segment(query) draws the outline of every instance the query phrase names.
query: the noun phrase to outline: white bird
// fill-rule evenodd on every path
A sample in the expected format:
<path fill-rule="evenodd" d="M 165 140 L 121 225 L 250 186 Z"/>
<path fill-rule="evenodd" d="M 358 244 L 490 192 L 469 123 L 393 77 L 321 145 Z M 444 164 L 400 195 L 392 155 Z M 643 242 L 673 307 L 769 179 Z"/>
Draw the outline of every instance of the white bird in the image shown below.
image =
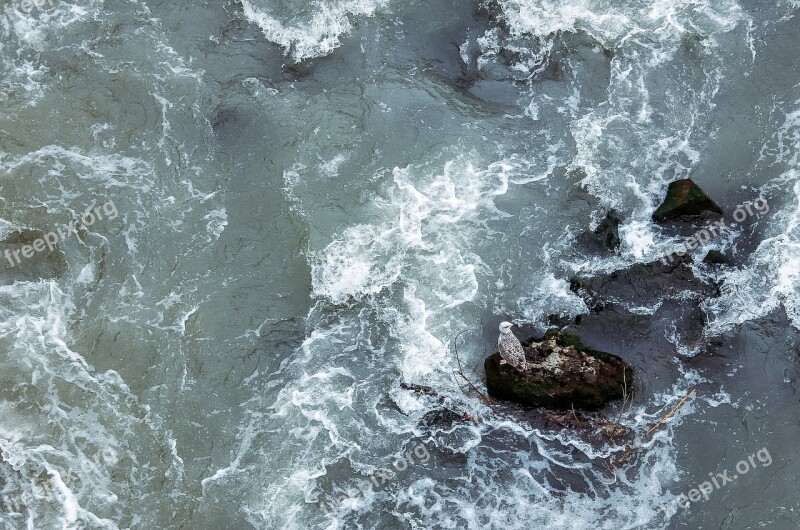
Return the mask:
<path fill-rule="evenodd" d="M 511 332 L 512 323 L 508 322 L 502 322 L 499 327 L 500 333 L 498 340 L 498 349 L 503 359 L 500 364 L 509 364 L 516 370 L 524 372 L 527 368 L 527 363 L 522 345 L 518 339 Z"/>

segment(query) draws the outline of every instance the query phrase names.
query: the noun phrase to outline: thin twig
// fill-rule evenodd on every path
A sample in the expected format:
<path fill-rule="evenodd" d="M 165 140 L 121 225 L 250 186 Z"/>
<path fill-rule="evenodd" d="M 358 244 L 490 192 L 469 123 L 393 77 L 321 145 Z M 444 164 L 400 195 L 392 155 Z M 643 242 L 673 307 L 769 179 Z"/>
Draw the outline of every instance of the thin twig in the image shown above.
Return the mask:
<path fill-rule="evenodd" d="M 627 388 L 626 375 L 626 371 L 623 367 L 623 385 L 622 389 L 623 393 L 623 400 L 620 412 L 615 422 L 618 426 L 621 419 L 621 417 L 624 412 L 625 404 L 627 400 Z"/>
<path fill-rule="evenodd" d="M 464 374 L 463 369 L 462 363 L 461 363 L 457 348 L 457 342 L 459 337 L 466 332 L 470 330 L 463 330 L 456 335 L 453 342 L 455 355 L 458 367 L 458 374 L 480 397 L 485 404 L 491 404 L 491 399 L 478 389 L 476 385 Z"/>
<path fill-rule="evenodd" d="M 622 454 L 617 457 L 617 462 L 618 464 L 622 464 L 633 454 L 641 447 L 632 446 L 628 448 L 622 453 Z"/>
<path fill-rule="evenodd" d="M 571 404 L 572 414 L 575 419 L 577 423 L 580 427 L 583 427 L 582 423 L 580 421 L 577 416 L 575 412 L 574 405 L 574 403 Z"/>
<path fill-rule="evenodd" d="M 545 411 L 544 414 L 552 421 L 556 423 L 560 426 L 562 427 L 566 427 L 566 424 L 564 423 L 555 415 Z"/>
<path fill-rule="evenodd" d="M 623 367 L 623 385 L 622 389 L 623 393 L 623 400 L 619 414 L 615 423 L 616 425 L 620 426 L 620 421 L 625 409 L 625 405 L 628 399 L 627 388 L 626 371 Z M 629 406 L 629 411 L 632 404 L 632 397 L 631 402 Z"/>
<path fill-rule="evenodd" d="M 617 482 L 617 475 L 616 468 L 613 464 L 613 463 L 610 457 L 606 460 L 606 468 L 613 472 L 613 482 L 607 484 L 607 485 L 611 485 Z"/>

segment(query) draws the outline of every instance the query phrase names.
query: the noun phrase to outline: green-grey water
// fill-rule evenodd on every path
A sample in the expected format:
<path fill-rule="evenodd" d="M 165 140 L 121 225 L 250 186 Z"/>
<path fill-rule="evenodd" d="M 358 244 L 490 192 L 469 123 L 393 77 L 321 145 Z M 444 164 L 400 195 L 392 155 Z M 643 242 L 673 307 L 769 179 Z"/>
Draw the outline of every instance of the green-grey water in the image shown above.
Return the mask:
<path fill-rule="evenodd" d="M 393 0 L 41 1 L 26 14 L 21 2 L 8 4 L 0 21 L 0 527 L 137 529 L 358 528 L 797 528 L 798 153 L 800 153 L 798 2 L 503 0 L 484 7 L 479 2 Z M 696 273 L 721 282 L 719 297 L 704 301 L 705 338 L 725 345 L 711 353 L 683 334 L 681 324 L 651 329 L 642 347 L 630 329 L 608 329 L 609 343 L 600 345 L 628 360 L 638 372 L 636 399 L 619 421 L 639 431 L 654 423 L 694 387 L 697 396 L 615 473 L 602 464 L 622 450 L 613 444 L 591 444 L 569 432 L 519 421 L 465 393 L 454 376 L 453 338 L 464 329 L 460 353 L 467 366 L 481 365 L 503 319 L 543 330 L 550 314 L 567 318 L 586 312 L 585 303 L 568 288 L 573 274 L 602 274 L 640 262 L 657 260 L 683 239 L 650 221 L 669 182 L 690 176 L 727 210 L 762 196 L 771 206 L 710 245 L 737 255 L 736 265 Z M 588 256 L 575 247 L 576 236 L 596 224 L 610 207 L 623 215 L 620 255 Z M 771 464 L 756 459 L 750 471 L 713 492 L 707 499 L 676 508 L 676 499 L 710 477 L 765 448 Z M 430 428 L 423 418 L 441 404 L 400 384 L 433 386 L 449 406 L 479 419 Z M 39 252 L 16 263 L 1 254 L 74 222 L 78 233 L 59 239 L 56 253 Z M 618 304 L 646 320 L 665 303 L 680 303 L 644 292 Z M 82 215 L 112 202 L 116 213 L 81 225 Z M 380 472 L 386 482 L 366 493 L 353 488 Z M 414 463 L 402 470 L 393 464 L 410 451 Z"/>

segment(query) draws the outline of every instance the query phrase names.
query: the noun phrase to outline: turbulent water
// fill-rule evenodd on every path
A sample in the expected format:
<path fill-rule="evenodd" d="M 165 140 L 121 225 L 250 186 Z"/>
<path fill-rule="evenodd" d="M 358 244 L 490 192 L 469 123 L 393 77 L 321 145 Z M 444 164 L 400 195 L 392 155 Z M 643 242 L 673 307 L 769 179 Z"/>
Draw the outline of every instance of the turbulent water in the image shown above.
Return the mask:
<path fill-rule="evenodd" d="M 502 0 L 485 5 L 476 1 L 320 0 L 37 0 L 4 4 L 0 34 L 0 235 L 9 245 L 22 234 L 55 234 L 58 250 L 2 259 L 0 298 L 0 526 L 5 529 L 604 528 L 796 528 L 800 526 L 798 370 L 800 303 L 800 2 L 724 0 Z M 486 405 L 455 376 L 454 337 L 466 371 L 480 385 L 482 360 L 492 351 L 501 319 L 544 331 L 551 314 L 568 320 L 588 310 L 568 284 L 571 276 L 607 273 L 678 250 L 684 238 L 650 221 L 671 180 L 691 177 L 728 211 L 760 197 L 770 208 L 708 244 L 735 256 L 735 264 L 713 270 L 696 264 L 696 275 L 721 283 L 720 296 L 704 300 L 704 341 L 685 336 L 679 323 L 610 331 L 619 340 L 597 345 L 630 361 L 638 376 L 631 408 L 610 407 L 610 413 L 638 433 L 640 448 L 623 466 L 608 465 L 624 448 L 522 419 L 510 409 Z M 623 216 L 619 255 L 589 255 L 576 247 L 576 236 L 594 226 L 611 207 Z M 749 469 L 683 508 L 680 497 L 750 457 Z M 669 299 L 658 293 L 632 293 L 626 309 L 646 321 Z M 651 436 L 642 434 L 694 388 L 695 396 Z M 466 416 L 455 421 L 430 421 L 443 405 Z M 440 398 L 400 386 L 431 386 Z"/>

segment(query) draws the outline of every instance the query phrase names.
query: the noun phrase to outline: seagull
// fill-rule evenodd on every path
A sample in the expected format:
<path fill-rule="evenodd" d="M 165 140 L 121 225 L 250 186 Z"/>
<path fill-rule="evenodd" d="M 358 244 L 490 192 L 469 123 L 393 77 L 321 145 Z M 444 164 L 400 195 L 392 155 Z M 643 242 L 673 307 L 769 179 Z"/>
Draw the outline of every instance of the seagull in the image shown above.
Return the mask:
<path fill-rule="evenodd" d="M 503 360 L 499 364 L 510 364 L 515 370 L 523 372 L 527 370 L 527 363 L 522 345 L 518 339 L 511 332 L 512 323 L 505 321 L 499 325 L 500 335 L 498 339 L 498 349 Z"/>

